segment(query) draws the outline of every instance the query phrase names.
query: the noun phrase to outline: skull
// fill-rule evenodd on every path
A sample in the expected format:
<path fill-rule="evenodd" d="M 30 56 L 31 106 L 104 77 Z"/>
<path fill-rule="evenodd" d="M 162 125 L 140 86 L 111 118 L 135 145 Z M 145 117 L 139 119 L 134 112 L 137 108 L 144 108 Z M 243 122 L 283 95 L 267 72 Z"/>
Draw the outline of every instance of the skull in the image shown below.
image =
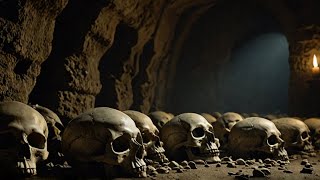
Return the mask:
<path fill-rule="evenodd" d="M 310 133 L 312 140 L 311 139 L 313 146 L 314 144 L 315 148 L 319 149 L 320 147 L 320 119 L 318 118 L 308 118 L 310 119 L 306 119 L 304 122 L 309 128 L 310 129 Z"/>
<path fill-rule="evenodd" d="M 217 119 L 223 115 L 219 112 L 213 112 L 212 115 L 214 117 Z"/>
<path fill-rule="evenodd" d="M 216 137 L 218 138 L 222 148 L 224 149 L 228 142 L 228 138 L 231 128 L 238 122 L 244 119 L 242 117 L 240 114 L 232 112 L 226 112 L 228 113 L 224 113 L 221 117 L 217 119 L 217 121 L 212 124 Z"/>
<path fill-rule="evenodd" d="M 143 159 L 145 154 L 142 137 L 140 132 L 131 118 L 124 113 L 115 109 L 106 107 L 99 107 L 97 108 L 91 109 L 81 114 L 77 117 L 69 122 L 62 135 L 62 148 L 64 155 L 68 158 L 71 165 L 82 164 L 86 164 L 103 163 L 106 168 L 105 171 L 110 169 L 119 167 L 127 173 L 136 177 L 146 177 L 146 165 Z"/>
<path fill-rule="evenodd" d="M 267 114 L 269 115 L 265 115 L 263 118 L 270 120 L 273 120 L 278 118 L 276 115 L 272 114 Z"/>
<path fill-rule="evenodd" d="M 207 113 L 201 113 L 202 116 L 211 124 L 215 122 L 216 122 L 217 119 L 211 115 Z"/>
<path fill-rule="evenodd" d="M 48 141 L 48 151 L 50 152 L 49 156 L 47 160 L 55 164 L 62 164 L 64 163 L 63 156 L 61 152 L 61 132 L 63 131 L 64 127 L 59 117 L 51 110 L 45 107 L 44 107 L 37 104 L 31 106 L 36 110 L 43 116 L 46 121 L 49 130 Z"/>
<path fill-rule="evenodd" d="M 124 111 L 125 115 L 126 114 L 133 120 L 140 131 L 141 132 L 145 148 L 146 148 L 147 154 L 146 158 L 155 161 L 160 162 L 164 162 L 168 161 L 168 160 L 164 154 L 165 151 L 163 147 L 163 142 L 160 141 L 159 132 L 159 131 L 154 124 L 153 124 L 151 119 L 146 115 L 140 112 L 131 110 Z"/>
<path fill-rule="evenodd" d="M 166 150 L 168 157 L 173 159 L 177 161 L 202 159 L 213 163 L 220 162 L 219 153 L 218 147 L 220 147 L 219 140 L 214 136 L 213 129 L 210 123 L 202 116 L 198 114 L 194 113 L 183 113 L 175 117 L 163 126 L 161 130 L 160 137 L 164 142 L 164 146 Z"/>
<path fill-rule="evenodd" d="M 13 101 L 0 102 L 0 158 L 1 170 L 3 170 L 3 173 L 7 173 L 11 174 L 12 172 L 20 174 L 24 176 L 37 175 L 36 167 L 39 162 L 48 159 L 47 143 L 48 133 L 48 128 L 46 122 L 44 118 L 39 112 L 35 110 L 31 107 L 26 104 L 19 102 Z M 8 168 L 8 171 L 4 170 Z"/>
<path fill-rule="evenodd" d="M 172 115 L 169 114 L 165 112 L 161 111 L 155 111 L 148 114 L 148 115 L 151 119 L 154 125 L 159 129 L 161 129 L 164 124 L 168 122 L 168 121 L 172 119 Z"/>
<path fill-rule="evenodd" d="M 310 137 L 309 135 L 310 131 L 307 125 L 303 122 L 297 119 L 291 118 L 281 118 L 273 120 L 272 121 L 276 126 L 281 133 L 283 135 L 281 136 L 285 142 L 285 147 L 288 152 L 291 153 L 298 151 L 302 151 L 309 152 L 313 150 L 313 148 L 310 141 Z"/>
<path fill-rule="evenodd" d="M 241 116 L 244 118 L 242 119 L 250 117 L 250 115 L 246 113 L 241 113 Z"/>
<path fill-rule="evenodd" d="M 229 135 L 228 148 L 230 154 L 235 157 L 250 158 L 273 158 L 287 161 L 288 157 L 287 153 L 284 147 L 284 141 L 280 138 L 281 134 L 279 130 L 276 127 L 274 123 L 266 119 L 258 117 L 250 117 L 236 123 L 232 128 Z"/>

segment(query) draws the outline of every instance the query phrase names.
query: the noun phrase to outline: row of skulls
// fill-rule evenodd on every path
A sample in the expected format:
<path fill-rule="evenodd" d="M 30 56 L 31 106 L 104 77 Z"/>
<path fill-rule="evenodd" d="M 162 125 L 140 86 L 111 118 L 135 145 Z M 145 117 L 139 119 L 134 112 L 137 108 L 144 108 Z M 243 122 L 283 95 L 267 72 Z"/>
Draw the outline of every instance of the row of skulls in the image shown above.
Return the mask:
<path fill-rule="evenodd" d="M 99 107 L 91 109 L 81 114 L 69 122 L 65 128 L 56 114 L 47 108 L 37 105 L 31 106 L 15 101 L 0 102 L 0 168 L 13 174 L 32 175 L 37 174 L 37 165 L 49 162 L 60 164 L 67 160 L 72 167 L 80 167 L 84 165 L 102 164 L 103 168 L 106 172 L 116 168 L 135 177 L 146 177 L 146 163 L 153 161 L 163 163 L 168 162 L 168 159 L 177 161 L 202 159 L 210 163 L 220 162 L 220 152 L 225 151 L 234 157 L 253 158 L 270 157 L 288 161 L 287 149 L 289 152 L 300 151 L 313 151 L 310 141 L 310 130 L 314 135 L 313 142 L 319 145 L 319 138 L 320 120 L 315 118 L 303 121 L 293 118 L 283 118 L 270 120 L 259 117 L 250 117 L 246 118 L 236 113 L 231 112 L 223 114 L 216 118 L 209 114 L 183 113 L 176 116 L 161 111 L 157 111 L 146 115 L 140 112 L 131 110 L 121 111 L 106 107 Z"/>

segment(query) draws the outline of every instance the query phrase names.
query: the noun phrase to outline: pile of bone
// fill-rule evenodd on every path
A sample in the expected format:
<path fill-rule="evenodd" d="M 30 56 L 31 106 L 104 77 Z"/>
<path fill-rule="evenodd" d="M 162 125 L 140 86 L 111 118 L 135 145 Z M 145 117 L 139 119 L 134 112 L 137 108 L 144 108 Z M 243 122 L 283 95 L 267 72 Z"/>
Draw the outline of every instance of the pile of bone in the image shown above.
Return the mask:
<path fill-rule="evenodd" d="M 314 147 L 319 148 L 320 119 L 313 118 L 303 121 L 297 118 L 269 116 L 258 117 L 259 115 L 238 114 L 233 112 L 208 114 L 184 113 L 175 116 L 172 114 L 161 111 L 157 111 L 146 114 L 132 110 L 121 111 L 107 107 L 99 107 L 91 109 L 79 115 L 64 126 L 58 116 L 50 109 L 37 105 L 29 105 L 15 101 L 0 102 L 0 168 L 7 174 L 16 176 L 49 175 L 57 175 L 57 172 L 69 173 L 70 176 L 92 177 L 101 176 L 109 178 L 118 177 L 140 177 L 155 176 L 159 173 L 168 173 L 172 171 L 179 173 L 189 169 L 195 169 L 200 165 L 207 167 L 215 163 L 217 167 L 226 161 L 225 157 L 231 156 L 237 160 L 228 162 L 228 167 L 252 163 L 251 159 L 259 159 L 266 164 L 285 164 L 289 162 L 289 155 L 300 153 L 314 155 Z M 256 173 L 267 170 L 256 168 Z"/>

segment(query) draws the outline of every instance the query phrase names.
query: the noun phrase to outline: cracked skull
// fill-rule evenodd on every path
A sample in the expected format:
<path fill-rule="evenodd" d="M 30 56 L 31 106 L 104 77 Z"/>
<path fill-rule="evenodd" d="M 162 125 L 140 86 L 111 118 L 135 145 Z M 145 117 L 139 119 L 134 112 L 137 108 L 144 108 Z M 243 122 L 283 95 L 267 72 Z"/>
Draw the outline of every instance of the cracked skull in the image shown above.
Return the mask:
<path fill-rule="evenodd" d="M 218 138 L 222 148 L 224 149 L 228 142 L 228 138 L 231 128 L 238 122 L 244 119 L 242 117 L 240 114 L 232 112 L 226 112 L 228 113 L 224 113 L 220 118 L 218 118 L 216 122 L 212 123 L 213 128 L 216 136 Z"/>
<path fill-rule="evenodd" d="M 320 149 L 320 119 L 318 118 L 308 118 L 310 119 L 306 119 L 304 122 L 309 128 L 310 130 L 311 140 L 312 144 L 316 147 L 314 148 Z"/>
<path fill-rule="evenodd" d="M 19 174 L 28 176 L 37 174 L 36 167 L 39 162 L 47 159 L 48 155 L 47 147 L 48 129 L 46 122 L 43 116 L 37 111 L 31 107 L 23 103 L 15 101 L 0 102 L 0 158 L 1 166 L 6 168 L 1 168 L 5 173 L 9 173 L 10 170 Z M 9 169 L 7 171 L 4 169 Z"/>
<path fill-rule="evenodd" d="M 154 124 L 153 124 L 151 119 L 146 115 L 140 112 L 131 110 L 126 110 L 128 111 L 122 111 L 126 114 L 133 120 L 140 131 L 142 135 L 144 145 L 146 149 L 147 153 L 147 154 L 146 158 L 155 161 L 159 162 L 163 162 L 168 161 L 168 160 L 164 154 L 165 151 L 163 147 L 163 142 L 160 141 L 159 132 L 159 131 Z"/>
<path fill-rule="evenodd" d="M 202 159 L 212 163 L 220 162 L 219 153 L 218 147 L 220 147 L 219 140 L 214 136 L 212 125 L 208 123 L 206 119 L 202 116 L 198 114 L 194 113 L 184 113 L 174 117 L 174 118 L 164 125 L 161 131 L 160 136 L 164 143 L 164 147 L 166 151 L 169 158 L 177 161 Z"/>
<path fill-rule="evenodd" d="M 258 117 L 250 117 L 236 123 L 232 128 L 229 135 L 228 148 L 229 152 L 233 157 L 250 158 L 273 158 L 287 161 L 288 157 L 287 152 L 284 147 L 284 141 L 280 138 L 281 134 L 279 130 L 276 127 L 274 123 L 266 119 Z"/>
<path fill-rule="evenodd" d="M 281 132 L 282 136 L 281 136 L 285 142 L 285 147 L 289 154 L 290 153 L 296 153 L 296 151 L 300 151 L 309 152 L 313 151 L 313 148 L 310 141 L 310 137 L 309 135 L 310 131 L 308 127 L 305 123 L 300 120 L 292 118 L 281 118 L 273 120 L 272 121 L 276 126 L 279 130 Z"/>
<path fill-rule="evenodd" d="M 105 172 L 111 167 L 121 167 L 126 173 L 136 177 L 146 177 L 146 165 L 143 159 L 145 154 L 142 137 L 139 130 L 132 119 L 124 113 L 116 109 L 105 107 L 98 107 L 81 114 L 77 117 L 69 122 L 64 131 L 62 137 L 62 150 L 66 157 L 72 165 L 78 163 L 103 163 L 106 167 Z"/>

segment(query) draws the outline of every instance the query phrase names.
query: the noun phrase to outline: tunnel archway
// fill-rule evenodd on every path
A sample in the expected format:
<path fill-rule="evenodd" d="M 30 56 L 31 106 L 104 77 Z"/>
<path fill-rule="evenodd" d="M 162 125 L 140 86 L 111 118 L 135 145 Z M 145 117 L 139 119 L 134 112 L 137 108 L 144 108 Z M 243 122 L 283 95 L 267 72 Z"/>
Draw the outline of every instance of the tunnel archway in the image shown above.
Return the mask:
<path fill-rule="evenodd" d="M 228 111 L 245 112 L 270 113 L 287 113 L 288 96 L 289 65 L 288 60 L 289 52 L 288 41 L 280 25 L 273 15 L 264 8 L 250 1 L 245 1 L 237 2 L 225 1 L 225 3 L 221 3 L 212 8 L 199 19 L 192 29 L 189 36 L 186 40 L 179 60 L 177 66 L 173 90 L 168 106 L 171 111 L 175 113 L 188 112 L 210 112 L 217 111 L 224 112 Z"/>

